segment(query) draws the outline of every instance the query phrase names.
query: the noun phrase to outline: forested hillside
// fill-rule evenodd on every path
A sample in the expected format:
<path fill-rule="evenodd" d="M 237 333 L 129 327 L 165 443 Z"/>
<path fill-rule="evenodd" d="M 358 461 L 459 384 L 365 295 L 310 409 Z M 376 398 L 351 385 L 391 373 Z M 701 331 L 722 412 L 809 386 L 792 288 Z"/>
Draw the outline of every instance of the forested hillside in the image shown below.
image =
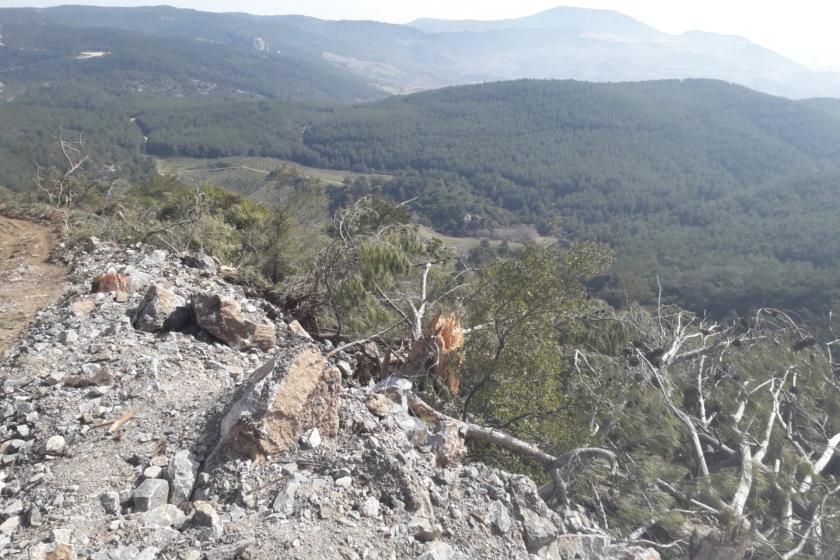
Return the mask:
<path fill-rule="evenodd" d="M 833 100 L 789 101 L 718 81 L 692 80 L 613 84 L 597 84 L 569 81 L 518 81 L 451 88 L 353 106 L 332 106 L 231 95 L 178 96 L 106 93 L 73 96 L 74 89 L 42 87 L 0 107 L 10 133 L 1 137 L 0 184 L 19 187 L 32 177 L 36 164 L 47 165 L 58 127 L 84 132 L 93 156 L 108 164 L 109 173 L 147 176 L 152 169 L 142 154 L 210 158 L 242 155 L 275 157 L 315 167 L 389 173 L 393 178 L 355 180 L 348 195 L 381 194 L 399 201 L 415 199 L 411 206 L 421 221 L 451 235 L 492 236 L 497 229 L 534 224 L 540 233 L 607 242 L 619 255 L 610 274 L 595 280 L 598 291 L 613 303 L 656 300 L 658 276 L 667 300 L 718 316 L 769 305 L 822 314 L 839 296 L 835 279 L 840 275 L 840 226 L 834 217 L 840 205 L 840 112 Z"/>
<path fill-rule="evenodd" d="M 154 25 L 127 30 L 103 26 L 80 29 L 94 12 L 79 8 L 83 11 L 65 19 L 57 16 L 63 11 L 3 10 L 0 14 L 4 47 L 0 47 L 0 66 L 6 91 L 2 92 L 7 99 L 42 93 L 64 100 L 74 98 L 78 104 L 96 105 L 103 96 L 141 94 L 145 96 L 188 97 L 226 94 L 245 98 L 294 99 L 340 103 L 357 102 L 383 97 L 385 93 L 359 78 L 341 71 L 318 57 L 293 53 L 281 53 L 254 45 L 253 40 L 234 43 L 186 34 L 153 35 Z"/>
<path fill-rule="evenodd" d="M 601 85 L 576 82 L 524 81 L 452 88 L 365 105 L 318 112 L 288 105 L 242 103 L 224 111 L 154 111 L 139 115 L 148 136 L 150 150 L 163 155 L 231 155 L 243 153 L 281 157 L 315 166 L 398 173 L 402 177 L 385 184 L 358 187 L 404 200 L 419 197 L 413 206 L 436 227 L 451 234 L 474 235 L 517 222 L 536 223 L 544 234 L 559 215 L 566 236 L 606 241 L 620 254 L 612 276 L 602 280 L 601 291 L 616 302 L 626 299 L 652 300 L 656 294 L 656 275 L 679 303 L 719 315 L 767 304 L 814 309 L 824 309 L 835 297 L 834 279 L 840 274 L 840 226 L 832 217 L 840 205 L 836 190 L 840 177 L 840 120 L 830 101 L 792 102 L 720 82 L 695 80 Z M 238 126 L 251 120 L 272 124 L 245 135 Z"/>

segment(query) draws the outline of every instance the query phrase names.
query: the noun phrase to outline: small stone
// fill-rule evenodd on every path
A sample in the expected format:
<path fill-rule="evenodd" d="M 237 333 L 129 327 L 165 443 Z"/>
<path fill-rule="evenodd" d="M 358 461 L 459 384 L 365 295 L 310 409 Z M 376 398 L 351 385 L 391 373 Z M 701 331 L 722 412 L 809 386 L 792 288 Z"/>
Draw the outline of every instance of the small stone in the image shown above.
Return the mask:
<path fill-rule="evenodd" d="M 133 496 L 135 511 L 140 512 L 146 512 L 166 504 L 169 494 L 169 484 L 166 480 L 160 479 L 147 479 L 134 491 Z"/>
<path fill-rule="evenodd" d="M 433 523 L 423 515 L 415 515 L 409 523 L 408 529 L 413 534 L 415 539 L 421 542 L 430 542 L 438 539 L 443 535 L 443 530 L 441 526 Z"/>
<path fill-rule="evenodd" d="M 114 377 L 107 368 L 102 368 L 93 375 L 91 379 L 94 384 L 100 386 L 110 386 L 114 384 L 115 379 Z"/>
<path fill-rule="evenodd" d="M 344 476 L 339 478 L 335 480 L 335 486 L 341 488 L 350 488 L 352 485 L 352 478 L 348 476 Z"/>
<path fill-rule="evenodd" d="M 70 307 L 73 314 L 77 316 L 82 316 L 90 314 L 91 312 L 95 310 L 96 306 L 95 302 L 91 299 L 87 298 L 83 298 L 73 302 Z"/>
<path fill-rule="evenodd" d="M 301 484 L 304 480 L 302 476 L 294 472 L 287 480 L 283 487 L 277 495 L 273 503 L 272 508 L 274 512 L 283 514 L 289 516 L 294 512 L 295 499 L 296 493 Z"/>
<path fill-rule="evenodd" d="M 203 501 L 197 501 L 192 504 L 195 510 L 192 519 L 193 524 L 200 527 L 204 527 L 209 530 L 209 534 L 216 538 L 221 537 L 223 533 L 223 524 L 219 515 L 210 503 Z"/>
<path fill-rule="evenodd" d="M 24 424 L 19 424 L 21 425 L 16 426 L 16 430 L 19 435 L 23 438 L 27 438 L 30 434 L 30 430 L 29 426 Z"/>
<path fill-rule="evenodd" d="M 71 346 L 77 343 L 79 339 L 79 335 L 73 330 L 69 330 L 61 333 L 58 338 L 59 342 L 67 346 Z"/>
<path fill-rule="evenodd" d="M 187 516 L 176 506 L 171 504 L 164 504 L 144 513 L 142 518 L 145 526 L 150 527 L 173 527 L 177 529 L 184 525 Z"/>
<path fill-rule="evenodd" d="M 39 527 L 43 525 L 43 520 L 42 515 L 40 510 L 37 506 L 33 505 L 29 509 L 27 513 L 27 522 L 28 526 L 33 527 Z"/>
<path fill-rule="evenodd" d="M 91 293 L 107 293 L 119 291 L 129 291 L 129 279 L 126 275 L 111 273 L 96 276 L 92 281 Z"/>
<path fill-rule="evenodd" d="M 143 476 L 146 478 L 160 478 L 163 470 L 160 466 L 150 466 L 143 470 Z"/>
<path fill-rule="evenodd" d="M 20 516 L 13 516 L 6 519 L 0 526 L 0 534 L 12 534 L 19 528 L 21 519 L 20 520 Z"/>
<path fill-rule="evenodd" d="M 120 495 L 116 492 L 105 492 L 99 496 L 100 502 L 106 513 L 112 515 L 119 513 L 121 508 L 120 499 Z"/>
<path fill-rule="evenodd" d="M 297 320 L 294 320 L 289 323 L 289 329 L 293 334 L 297 336 L 308 340 L 312 340 L 311 336 L 300 324 Z"/>
<path fill-rule="evenodd" d="M 366 517 L 373 518 L 378 518 L 380 511 L 380 504 L 379 500 L 373 497 L 368 497 L 362 503 L 360 509 L 361 514 Z"/>
<path fill-rule="evenodd" d="M 56 435 L 48 439 L 45 445 L 45 449 L 46 453 L 56 455 L 62 453 L 66 444 L 64 436 Z"/>
<path fill-rule="evenodd" d="M 493 529 L 502 534 L 508 533 L 513 525 L 507 508 L 501 501 L 494 501 L 490 503 L 488 514 L 489 512 L 489 519 Z"/>
<path fill-rule="evenodd" d="M 384 418 L 390 414 L 392 401 L 384 395 L 379 393 L 374 393 L 369 396 L 365 403 L 368 410 L 377 417 Z"/>
<path fill-rule="evenodd" d="M 441 542 L 436 542 L 431 545 L 422 555 L 418 557 L 418 560 L 450 560 L 453 556 L 453 549 L 448 544 Z"/>
<path fill-rule="evenodd" d="M 350 363 L 345 360 L 340 360 L 336 362 L 336 366 L 341 373 L 343 377 L 347 378 L 352 377 L 353 373 L 353 369 L 350 364 Z"/>
<path fill-rule="evenodd" d="M 23 502 L 18 499 L 14 500 L 7 505 L 2 512 L 4 517 L 8 517 L 18 515 L 22 513 L 24 509 Z"/>
<path fill-rule="evenodd" d="M 322 440 L 319 432 L 317 428 L 311 428 L 304 433 L 301 439 L 301 443 L 304 448 L 309 449 L 315 449 L 321 446 Z"/>
<path fill-rule="evenodd" d="M 255 543 L 251 540 L 243 540 L 230 545 L 218 546 L 206 552 L 204 558 L 207 560 L 233 560 L 238 557 Z"/>

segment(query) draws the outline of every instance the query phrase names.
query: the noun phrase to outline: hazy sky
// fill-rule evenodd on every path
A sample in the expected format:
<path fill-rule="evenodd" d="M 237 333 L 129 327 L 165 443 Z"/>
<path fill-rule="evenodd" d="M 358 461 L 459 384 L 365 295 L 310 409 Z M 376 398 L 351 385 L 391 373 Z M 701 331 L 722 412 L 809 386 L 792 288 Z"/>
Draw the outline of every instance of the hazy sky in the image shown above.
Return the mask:
<path fill-rule="evenodd" d="M 698 30 L 740 35 L 812 67 L 840 69 L 840 2 L 832 0 L 568 0 L 445 0 L 148 0 L 68 0 L 63 3 L 107 5 L 169 4 L 210 11 L 244 11 L 261 14 L 302 14 L 331 19 L 367 19 L 403 23 L 419 17 L 490 19 L 525 16 L 561 4 L 621 11 L 663 31 L 676 34 L 689 30 Z M 0 0 L 0 7 L 58 5 L 61 0 Z"/>

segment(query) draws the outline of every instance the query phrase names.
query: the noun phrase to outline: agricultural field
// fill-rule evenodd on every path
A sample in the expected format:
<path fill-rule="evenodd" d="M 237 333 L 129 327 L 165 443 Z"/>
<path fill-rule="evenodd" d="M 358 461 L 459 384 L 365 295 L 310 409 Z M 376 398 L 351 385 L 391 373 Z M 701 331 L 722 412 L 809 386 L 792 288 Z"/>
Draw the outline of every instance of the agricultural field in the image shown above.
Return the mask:
<path fill-rule="evenodd" d="M 228 157 L 213 159 L 183 158 L 157 159 L 157 172 L 164 175 L 173 175 L 186 184 L 193 185 L 207 184 L 224 188 L 263 202 L 270 200 L 271 181 L 268 176 L 274 171 L 285 170 L 308 179 L 315 179 L 325 184 L 340 186 L 349 178 L 372 175 L 340 170 L 318 169 L 279 159 L 262 157 Z"/>

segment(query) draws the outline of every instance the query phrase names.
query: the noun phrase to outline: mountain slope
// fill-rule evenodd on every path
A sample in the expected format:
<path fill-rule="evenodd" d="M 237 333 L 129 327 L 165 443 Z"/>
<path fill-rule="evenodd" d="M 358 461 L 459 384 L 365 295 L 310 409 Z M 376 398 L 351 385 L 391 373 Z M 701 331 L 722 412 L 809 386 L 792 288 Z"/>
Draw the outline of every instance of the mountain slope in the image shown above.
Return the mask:
<path fill-rule="evenodd" d="M 558 8 L 525 18 L 486 22 L 471 21 L 419 20 L 405 26 L 366 21 L 328 21 L 299 16 L 256 16 L 240 13 L 208 13 L 164 7 L 108 8 L 66 6 L 41 10 L 0 10 L 0 21 L 7 26 L 25 20 L 30 30 L 47 23 L 70 28 L 115 29 L 236 48 L 248 53 L 295 60 L 317 73 L 336 72 L 330 80 L 354 79 L 369 87 L 394 93 L 404 93 L 450 85 L 525 78 L 576 79 L 596 81 L 630 81 L 676 78 L 709 78 L 726 80 L 787 97 L 840 96 L 840 74 L 814 73 L 784 57 L 741 38 L 694 32 L 678 36 L 667 35 L 618 12 L 572 8 Z M 359 83 L 341 101 L 376 97 L 369 92 L 358 91 Z"/>
<path fill-rule="evenodd" d="M 484 235 L 496 228 L 530 222 L 546 234 L 555 215 L 562 217 L 564 235 L 608 242 L 621 254 L 614 277 L 606 280 L 601 292 L 617 303 L 629 291 L 634 299 L 654 299 L 656 273 L 680 304 L 720 315 L 762 304 L 822 310 L 839 293 L 833 279 L 840 276 L 840 224 L 830 216 L 840 210 L 840 118 L 831 102 L 793 102 L 717 81 L 689 80 L 617 84 L 598 84 L 564 81 L 520 81 L 450 88 L 325 112 L 294 111 L 287 106 L 264 106 L 260 120 L 271 123 L 272 138 L 242 130 L 231 143 L 215 131 L 235 129 L 252 112 L 246 103 L 228 110 L 184 113 L 183 109 L 140 113 L 139 120 L 149 136 L 149 149 L 167 155 L 201 156 L 210 146 L 222 156 L 250 152 L 294 160 L 307 165 L 364 171 L 385 171 L 401 177 L 382 185 L 358 185 L 359 192 L 382 193 L 399 201 L 418 198 L 411 206 L 436 228 L 455 235 Z"/>
<path fill-rule="evenodd" d="M 207 16 L 213 21 L 215 15 L 190 12 L 183 18 L 192 28 L 175 27 L 170 34 L 162 32 L 163 25 L 147 20 L 143 13 L 156 22 L 164 21 L 168 10 L 142 9 L 138 12 L 76 8 L 59 8 L 54 11 L 10 10 L 0 12 L 4 47 L 0 49 L 0 66 L 7 87 L 24 88 L 29 93 L 46 83 L 57 82 L 63 87 L 68 83 L 114 95 L 136 94 L 174 96 L 220 94 L 342 103 L 370 100 L 386 95 L 363 80 L 342 72 L 323 60 L 298 54 L 288 55 L 257 48 L 253 41 L 233 41 L 231 37 L 218 40 L 213 37 L 212 25 L 206 24 Z M 96 94 L 90 93 L 85 103 L 90 104 Z M 211 29 L 210 33 L 198 33 L 199 29 Z M 82 33 L 78 27 L 90 24 Z M 155 29 L 155 35 L 146 32 Z"/>

